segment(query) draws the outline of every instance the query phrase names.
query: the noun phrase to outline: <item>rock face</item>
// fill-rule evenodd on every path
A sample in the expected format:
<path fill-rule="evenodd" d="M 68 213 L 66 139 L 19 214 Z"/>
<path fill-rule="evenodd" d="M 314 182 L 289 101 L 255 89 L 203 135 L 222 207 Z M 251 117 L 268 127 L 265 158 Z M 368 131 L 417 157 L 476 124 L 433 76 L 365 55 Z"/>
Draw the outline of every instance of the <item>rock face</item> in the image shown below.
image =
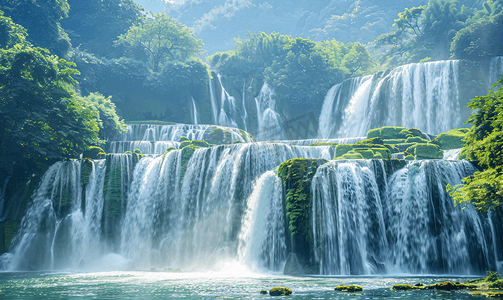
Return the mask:
<path fill-rule="evenodd" d="M 291 295 L 292 293 L 291 289 L 290 289 L 287 287 L 275 287 L 270 290 L 269 293 L 272 296 L 284 296 Z"/>

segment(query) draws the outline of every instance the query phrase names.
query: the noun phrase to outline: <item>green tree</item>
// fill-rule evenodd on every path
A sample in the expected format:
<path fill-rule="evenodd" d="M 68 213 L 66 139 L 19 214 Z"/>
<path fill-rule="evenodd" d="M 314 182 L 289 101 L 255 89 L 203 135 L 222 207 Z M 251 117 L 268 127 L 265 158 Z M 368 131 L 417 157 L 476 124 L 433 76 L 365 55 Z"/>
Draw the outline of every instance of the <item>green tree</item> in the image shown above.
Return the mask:
<path fill-rule="evenodd" d="M 120 35 L 116 43 L 126 45 L 132 47 L 139 47 L 144 49 L 148 54 L 149 58 L 149 62 L 154 72 L 159 72 L 159 65 L 166 58 L 177 61 L 184 61 L 199 54 L 203 45 L 201 40 L 196 40 L 192 32 L 185 26 L 167 17 L 163 14 L 154 14 L 150 13 L 150 16 L 143 17 L 140 22 L 129 29 L 127 33 Z"/>
<path fill-rule="evenodd" d="M 358 72 L 367 70 L 371 65 L 371 58 L 365 46 L 359 43 L 354 43 L 348 53 L 344 57 L 342 63 L 349 72 L 351 76 L 360 75 Z"/>
<path fill-rule="evenodd" d="M 67 0 L 70 7 L 68 14 L 68 18 L 61 20 L 62 26 L 68 34 L 71 39 L 73 46 L 83 50 L 89 51 L 100 56 L 109 57 L 117 57 L 123 54 L 124 48 L 113 47 L 113 41 L 120 35 L 126 33 L 131 25 L 137 22 L 142 13 L 143 8 L 131 0 L 88 0 L 84 1 L 80 0 Z"/>
<path fill-rule="evenodd" d="M 71 46 L 70 40 L 65 31 L 61 28 L 60 21 L 68 16 L 69 6 L 66 0 L 4 0 L 0 2 L 0 10 L 4 11 L 6 16 L 10 17 L 14 22 L 26 28 L 28 35 L 27 40 L 34 45 L 49 49 L 52 53 L 62 57 L 66 56 Z"/>
<path fill-rule="evenodd" d="M 466 159 L 477 162 L 484 170 L 473 173 L 473 175 L 463 179 L 464 184 L 453 187 L 448 184 L 447 189 L 453 197 L 456 204 L 464 205 L 471 203 L 479 210 L 486 211 L 494 209 L 499 209 L 500 204 L 503 199 L 503 78 L 490 90 L 488 95 L 475 97 L 469 104 L 470 108 L 477 111 L 469 117 L 468 123 L 474 124 L 465 137 L 466 146 L 462 149 L 462 155 L 466 155 Z"/>
<path fill-rule="evenodd" d="M 87 104 L 94 112 L 98 112 L 98 116 L 99 136 L 102 140 L 109 140 L 124 131 L 126 129 L 123 119 L 122 121 L 116 112 L 115 105 L 111 100 L 112 96 L 106 98 L 99 93 L 92 93 L 87 96 L 82 98 L 82 102 Z"/>

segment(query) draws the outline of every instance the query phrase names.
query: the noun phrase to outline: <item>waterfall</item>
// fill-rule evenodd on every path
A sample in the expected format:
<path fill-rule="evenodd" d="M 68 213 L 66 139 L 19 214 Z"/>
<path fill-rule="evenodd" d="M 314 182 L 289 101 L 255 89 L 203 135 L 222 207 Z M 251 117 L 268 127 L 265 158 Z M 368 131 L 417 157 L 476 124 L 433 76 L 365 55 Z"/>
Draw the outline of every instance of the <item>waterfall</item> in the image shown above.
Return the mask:
<path fill-rule="evenodd" d="M 197 110 L 194 98 L 192 97 L 191 96 L 192 104 L 192 112 L 191 110 L 193 124 L 196 125 L 198 125 L 198 121 Z"/>
<path fill-rule="evenodd" d="M 274 99 L 274 92 L 267 83 L 264 83 L 258 96 L 255 100 L 257 109 L 258 129 L 257 140 L 280 140 L 285 138 L 285 133 L 282 124 L 281 118 L 279 114 L 276 110 L 276 103 Z"/>
<path fill-rule="evenodd" d="M 489 79 L 489 86 L 491 86 L 497 82 L 503 74 L 503 56 L 492 57 L 490 64 Z"/>
<path fill-rule="evenodd" d="M 243 84 L 242 99 L 243 117 L 242 117 L 245 131 L 248 131 L 248 113 L 246 107 L 246 80 L 245 78 Z"/>
<path fill-rule="evenodd" d="M 458 160 L 459 155 L 461 152 L 462 148 L 458 148 L 460 149 L 453 149 L 444 151 L 444 154 L 443 159 L 446 160 Z"/>
<path fill-rule="evenodd" d="M 370 161 L 334 161 L 324 165 L 319 168 L 312 182 L 313 198 L 313 227 L 314 247 L 321 274 L 357 275 L 391 273 L 434 274 L 477 274 L 496 267 L 497 263 L 492 247 L 492 241 L 496 239 L 489 229 L 488 217 L 480 213 L 470 206 L 463 210 L 459 207 L 454 207 L 453 201 L 445 191 L 446 183 L 459 184 L 464 177 L 472 174 L 475 170 L 471 164 L 465 161 L 453 162 L 439 160 L 435 161 L 415 161 L 392 174 L 386 174 L 382 159 Z"/>
<path fill-rule="evenodd" d="M 133 152 L 136 149 L 141 150 L 142 154 L 163 154 L 167 148 L 172 147 L 178 149 L 180 145 L 179 139 L 184 136 L 191 140 L 201 140 L 215 128 L 210 125 L 188 125 L 184 124 L 166 125 L 138 124 L 129 124 L 127 127 L 127 132 L 123 133 L 116 138 L 116 141 L 111 141 L 108 151 L 111 153 L 123 153 L 127 151 Z M 237 128 L 225 128 L 225 130 L 230 132 L 232 141 L 238 140 L 244 143 L 246 141 Z M 253 140 L 251 136 L 247 134 L 247 140 Z"/>
<path fill-rule="evenodd" d="M 459 73 L 459 61 L 442 61 L 404 65 L 393 70 L 388 74 L 381 78 L 377 75 L 347 80 L 329 90 L 325 99 L 319 123 L 319 137 L 326 138 L 365 136 L 369 129 L 385 126 L 401 126 L 409 128 L 418 128 L 425 132 L 439 134 L 461 126 L 458 79 Z"/>
<path fill-rule="evenodd" d="M 333 86 L 328 92 L 323 103 L 322 110 L 319 120 L 319 130 L 318 135 L 320 138 L 327 139 L 336 136 L 336 130 L 341 126 L 340 120 L 342 120 L 344 108 L 347 104 L 346 100 L 351 99 L 359 87 L 362 81 L 362 77 L 348 79 L 339 84 Z"/>
<path fill-rule="evenodd" d="M 93 161 L 86 177 L 82 177 L 84 161 L 59 162 L 50 167 L 44 176 L 22 221 L 11 252 L 3 255 L 0 260 L 3 269 L 12 270 L 79 269 L 107 269 L 106 264 L 115 266 L 114 261 L 122 261 L 121 267 L 140 269 L 178 267 L 186 269 L 209 269 L 219 262 L 231 258 L 237 259 L 242 228 L 241 221 L 248 206 L 246 201 L 253 192 L 253 183 L 265 173 L 288 159 L 304 157 L 317 158 L 326 156 L 327 147 L 309 147 L 267 143 L 245 143 L 197 149 L 187 163 L 182 180 L 182 150 L 171 151 L 164 156 L 147 156 L 136 162 L 133 155 L 123 154 L 110 154 L 106 159 Z M 265 249 L 282 249 L 281 231 L 269 231 L 270 236 L 263 241 Z M 281 269 L 281 260 L 284 250 L 275 250 L 276 254 L 260 265 L 266 268 Z M 281 206 L 282 190 L 275 182 L 276 191 L 270 203 L 276 207 Z M 275 208 L 271 219 L 282 218 L 279 208 Z"/>

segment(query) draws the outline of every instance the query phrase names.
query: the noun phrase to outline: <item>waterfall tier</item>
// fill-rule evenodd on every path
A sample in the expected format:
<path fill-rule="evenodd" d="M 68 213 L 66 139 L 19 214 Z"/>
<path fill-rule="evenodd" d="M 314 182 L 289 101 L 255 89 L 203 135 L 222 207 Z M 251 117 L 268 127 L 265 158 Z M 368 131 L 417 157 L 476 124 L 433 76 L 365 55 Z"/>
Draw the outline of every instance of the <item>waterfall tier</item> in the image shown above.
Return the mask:
<path fill-rule="evenodd" d="M 439 61 L 430 63 L 412 64 L 399 67 L 382 77 L 377 75 L 349 79 L 333 87 L 327 94 L 319 121 L 319 137 L 327 138 L 365 136 L 369 129 L 384 126 L 402 126 L 408 128 L 418 128 L 425 132 L 437 134 L 462 126 L 460 112 L 458 75 L 459 61 Z"/>

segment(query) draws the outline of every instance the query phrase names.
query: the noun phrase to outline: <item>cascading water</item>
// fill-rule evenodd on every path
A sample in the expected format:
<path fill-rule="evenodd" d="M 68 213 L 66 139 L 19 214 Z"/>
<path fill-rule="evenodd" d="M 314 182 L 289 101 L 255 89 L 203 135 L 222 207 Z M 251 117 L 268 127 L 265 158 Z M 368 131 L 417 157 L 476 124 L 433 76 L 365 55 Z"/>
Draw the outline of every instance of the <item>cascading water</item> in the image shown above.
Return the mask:
<path fill-rule="evenodd" d="M 276 176 L 275 171 L 268 171 L 261 176 L 257 181 L 251 194 L 247 201 L 248 206 L 243 219 L 242 231 L 239 237 L 239 246 L 238 250 L 239 260 L 253 269 L 261 271 L 267 270 L 278 271 L 282 271 L 286 257 L 287 249 L 286 245 L 285 210 L 283 203 L 283 187 L 282 180 Z"/>
<path fill-rule="evenodd" d="M 319 123 L 319 136 L 325 138 L 365 136 L 369 129 L 385 126 L 398 126 L 419 128 L 425 132 L 437 134 L 462 126 L 459 114 L 460 108 L 458 86 L 458 61 L 439 61 L 428 63 L 410 64 L 396 68 L 387 75 L 378 80 L 377 75 L 347 80 L 339 85 L 335 86 L 327 93 Z M 342 123 L 337 122 L 342 119 Z"/>
<path fill-rule="evenodd" d="M 132 154 L 109 154 L 106 160 L 98 160 L 94 162 L 87 182 L 82 180 L 81 161 L 61 162 L 53 165 L 45 175 L 23 220 L 13 250 L 1 258 L 3 269 L 22 270 L 99 268 L 118 259 L 123 262 L 120 268 L 180 267 L 187 269 L 206 269 L 225 259 L 238 257 L 239 235 L 241 231 L 241 220 L 246 209 L 246 199 L 252 194 L 254 181 L 267 171 L 292 158 L 306 157 L 321 158 L 328 147 L 308 147 L 266 143 L 248 143 L 197 149 L 184 168 L 182 164 L 182 150 L 172 151 L 163 156 L 144 157 L 136 163 Z M 82 203 L 82 185 L 85 185 L 85 204 Z M 264 267 L 278 266 L 274 260 Z M 279 205 L 277 195 L 275 205 Z"/>
<path fill-rule="evenodd" d="M 274 99 L 274 92 L 267 83 L 264 83 L 259 94 L 257 98 L 255 98 L 257 109 L 258 129 L 257 140 L 280 140 L 285 138 L 285 134 L 284 130 L 282 126 L 281 118 L 279 114 L 276 110 L 276 103 Z"/>
<path fill-rule="evenodd" d="M 336 131 L 340 126 L 340 120 L 342 120 L 344 108 L 347 104 L 347 100 L 352 98 L 364 78 L 360 77 L 352 78 L 346 80 L 341 83 L 334 86 L 329 90 L 325 98 L 319 120 L 319 130 L 318 135 L 320 138 L 327 139 L 336 136 Z"/>
<path fill-rule="evenodd" d="M 169 146 L 178 149 L 180 145 L 179 141 L 182 136 L 186 137 L 190 140 L 201 140 L 215 128 L 210 125 L 188 125 L 184 124 L 168 125 L 131 124 L 133 125 L 127 125 L 127 131 L 119 136 L 116 141 L 110 142 L 109 153 L 123 153 L 127 151 L 133 152 L 136 149 L 141 150 L 142 154 L 163 154 Z M 231 133 L 231 140 L 234 141 L 246 142 L 238 128 L 224 128 Z M 254 140 L 247 132 L 245 137 L 249 140 Z"/>
<path fill-rule="evenodd" d="M 197 110 L 194 98 L 192 97 L 191 96 L 192 104 L 192 110 L 191 112 L 192 116 L 192 120 L 194 125 L 198 125 L 198 119 Z"/>
<path fill-rule="evenodd" d="M 491 59 L 490 65 L 489 78 L 489 86 L 491 86 L 497 82 L 503 74 L 503 56 L 499 56 Z"/>
<path fill-rule="evenodd" d="M 487 269 L 496 269 L 498 260 L 494 255 L 492 247 L 495 237 L 488 228 L 490 221 L 487 216 L 480 213 L 470 206 L 463 210 L 455 206 L 445 190 L 446 183 L 459 184 L 462 178 L 476 171 L 467 161 L 454 162 L 440 161 L 416 161 L 397 171 L 388 177 L 382 160 L 370 161 L 333 161 L 319 168 L 312 182 L 313 198 L 312 224 L 315 254 L 319 267 L 320 274 L 358 275 L 390 273 L 432 274 L 473 274 L 482 273 Z"/>

